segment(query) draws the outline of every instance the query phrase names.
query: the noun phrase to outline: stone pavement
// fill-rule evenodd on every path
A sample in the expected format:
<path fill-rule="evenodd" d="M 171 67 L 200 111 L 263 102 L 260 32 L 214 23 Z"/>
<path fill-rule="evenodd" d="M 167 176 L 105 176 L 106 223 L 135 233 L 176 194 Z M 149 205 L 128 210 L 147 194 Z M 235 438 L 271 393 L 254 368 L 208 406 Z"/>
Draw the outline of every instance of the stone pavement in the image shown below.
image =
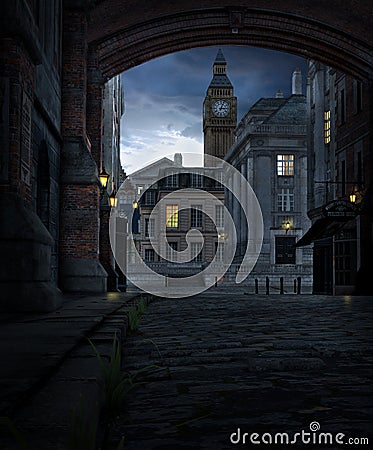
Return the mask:
<path fill-rule="evenodd" d="M 97 360 L 85 337 L 90 336 L 101 353 L 105 355 L 109 355 L 114 334 L 120 339 L 124 339 L 127 326 L 127 310 L 140 292 L 136 291 L 130 293 L 112 293 L 93 295 L 75 295 L 65 296 L 63 307 L 53 313 L 37 314 L 0 314 L 0 350 L 1 354 L 0 377 L 0 416 L 10 417 L 18 428 L 25 436 L 31 450 L 65 449 L 71 421 L 72 410 L 77 404 L 82 393 L 85 403 L 90 402 L 93 408 L 100 399 L 97 380 L 101 377 Z M 9 437 L 0 433 L 0 450 L 21 448 Z"/>
<path fill-rule="evenodd" d="M 321 432 L 344 433 L 346 438 L 369 438 L 369 445 L 350 445 L 349 448 L 373 448 L 372 424 L 373 400 L 372 372 L 373 352 L 372 313 L 373 297 L 291 296 L 261 296 L 245 295 L 242 289 L 235 291 L 213 289 L 194 298 L 178 299 L 158 299 L 151 303 L 141 322 L 138 334 L 127 339 L 125 349 L 126 369 L 134 372 L 142 368 L 148 368 L 137 380 L 144 382 L 129 396 L 125 410 L 118 421 L 113 438 L 114 443 L 124 434 L 126 441 L 125 450 L 181 450 L 249 448 L 269 448 L 270 445 L 242 443 L 242 433 L 272 433 L 289 432 L 291 440 L 295 432 L 310 432 L 310 422 L 319 422 Z M 339 443 L 301 446 L 298 439 L 297 444 L 275 446 L 281 448 L 341 449 L 347 446 Z M 230 443 L 230 437 L 239 427 L 241 431 L 241 440 L 239 444 Z M 149 369 L 152 364 L 160 365 L 159 369 Z"/>

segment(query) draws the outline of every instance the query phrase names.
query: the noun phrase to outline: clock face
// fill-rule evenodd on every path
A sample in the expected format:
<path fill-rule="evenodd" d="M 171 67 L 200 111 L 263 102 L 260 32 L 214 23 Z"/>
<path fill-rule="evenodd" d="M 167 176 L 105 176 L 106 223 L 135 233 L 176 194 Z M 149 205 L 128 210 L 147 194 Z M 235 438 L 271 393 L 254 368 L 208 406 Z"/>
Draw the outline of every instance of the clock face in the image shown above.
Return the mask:
<path fill-rule="evenodd" d="M 227 116 L 230 110 L 230 106 L 228 102 L 224 100 L 218 100 L 213 104 L 212 109 L 215 116 L 219 117 L 223 117 Z"/>

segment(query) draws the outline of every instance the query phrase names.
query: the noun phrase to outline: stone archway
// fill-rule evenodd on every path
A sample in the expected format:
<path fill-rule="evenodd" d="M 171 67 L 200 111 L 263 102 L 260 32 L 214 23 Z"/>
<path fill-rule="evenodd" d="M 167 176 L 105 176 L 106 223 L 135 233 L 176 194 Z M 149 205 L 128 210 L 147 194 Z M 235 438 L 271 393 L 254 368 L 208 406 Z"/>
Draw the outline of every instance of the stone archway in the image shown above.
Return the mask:
<path fill-rule="evenodd" d="M 5 308 L 25 310 L 52 310 L 60 304 L 59 293 L 51 278 L 49 259 L 56 241 L 51 237 L 32 207 L 32 140 L 35 115 L 48 141 L 53 142 L 55 161 L 60 161 L 58 195 L 61 201 L 59 224 L 59 286 L 71 290 L 105 291 L 107 274 L 101 265 L 99 252 L 100 196 L 98 173 L 102 162 L 101 143 L 103 82 L 125 70 L 165 54 L 195 47 L 218 45 L 251 45 L 284 51 L 320 60 L 370 84 L 373 78 L 371 4 L 370 0 L 320 1 L 235 0 L 232 4 L 223 0 L 188 0 L 177 2 L 165 0 L 54 0 L 38 6 L 30 0 L 7 0 L 0 3 L 0 62 L 2 69 L 0 80 L 1 133 L 0 176 L 1 231 L 0 244 L 2 257 L 0 283 Z M 21 244 L 26 241 L 32 250 L 27 258 Z M 14 230 L 14 220 L 30 225 Z M 38 7 L 49 9 L 41 22 Z M 17 292 L 17 305 L 12 301 Z M 11 253 L 11 265 L 6 257 Z M 35 260 L 39 265 L 35 271 Z"/>
<path fill-rule="evenodd" d="M 368 1 L 361 1 L 357 4 L 353 0 L 342 2 L 333 1 L 323 2 L 289 0 L 285 2 L 256 0 L 252 1 L 235 1 L 230 4 L 221 0 L 191 0 L 183 2 L 168 2 L 167 0 L 147 1 L 145 10 L 143 3 L 131 0 L 124 2 L 116 0 L 100 1 L 90 12 L 87 34 L 87 41 L 97 47 L 99 66 L 105 78 L 109 78 L 129 68 L 145 62 L 153 58 L 180 50 L 203 46 L 226 45 L 247 45 L 270 48 L 296 54 L 318 60 L 357 78 L 372 78 L 372 29 L 370 17 L 371 7 Z"/>

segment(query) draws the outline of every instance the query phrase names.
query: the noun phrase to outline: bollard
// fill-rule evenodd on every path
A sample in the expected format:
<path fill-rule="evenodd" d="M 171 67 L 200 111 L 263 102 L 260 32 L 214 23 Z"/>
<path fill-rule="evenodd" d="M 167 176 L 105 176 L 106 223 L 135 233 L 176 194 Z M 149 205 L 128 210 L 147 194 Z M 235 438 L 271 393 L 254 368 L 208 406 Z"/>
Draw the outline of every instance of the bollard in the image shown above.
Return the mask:
<path fill-rule="evenodd" d="M 297 292 L 297 281 L 298 280 L 294 279 L 294 294 L 298 293 Z"/>
<path fill-rule="evenodd" d="M 165 276 L 165 287 L 168 287 L 168 276 Z"/>
<path fill-rule="evenodd" d="M 218 285 L 218 280 L 217 282 L 218 279 L 216 275 L 215 277 L 215 287 L 219 286 Z"/>
<path fill-rule="evenodd" d="M 284 278 L 282 277 L 280 277 L 280 294 L 284 294 Z"/>
<path fill-rule="evenodd" d="M 255 294 L 258 294 L 258 289 L 259 291 L 258 286 L 258 280 L 256 277 L 255 282 Z"/>
<path fill-rule="evenodd" d="M 297 277 L 298 285 L 297 289 L 297 293 L 298 295 L 301 294 L 301 277 Z"/>
<path fill-rule="evenodd" d="M 269 295 L 269 289 L 270 291 L 269 282 L 269 277 L 266 277 L 266 295 Z"/>

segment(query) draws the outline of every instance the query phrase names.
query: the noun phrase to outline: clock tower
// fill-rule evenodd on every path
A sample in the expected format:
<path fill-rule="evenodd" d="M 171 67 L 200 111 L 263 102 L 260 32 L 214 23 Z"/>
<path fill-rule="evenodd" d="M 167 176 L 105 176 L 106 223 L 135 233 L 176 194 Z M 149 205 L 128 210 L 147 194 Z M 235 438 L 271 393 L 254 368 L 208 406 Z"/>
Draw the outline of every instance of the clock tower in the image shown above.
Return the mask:
<path fill-rule="evenodd" d="M 221 49 L 219 49 L 213 67 L 213 77 L 207 90 L 203 105 L 203 120 L 204 142 L 204 154 L 218 157 L 223 159 L 234 141 L 234 131 L 237 125 L 237 99 L 234 95 L 234 89 L 226 73 L 227 64 Z"/>

